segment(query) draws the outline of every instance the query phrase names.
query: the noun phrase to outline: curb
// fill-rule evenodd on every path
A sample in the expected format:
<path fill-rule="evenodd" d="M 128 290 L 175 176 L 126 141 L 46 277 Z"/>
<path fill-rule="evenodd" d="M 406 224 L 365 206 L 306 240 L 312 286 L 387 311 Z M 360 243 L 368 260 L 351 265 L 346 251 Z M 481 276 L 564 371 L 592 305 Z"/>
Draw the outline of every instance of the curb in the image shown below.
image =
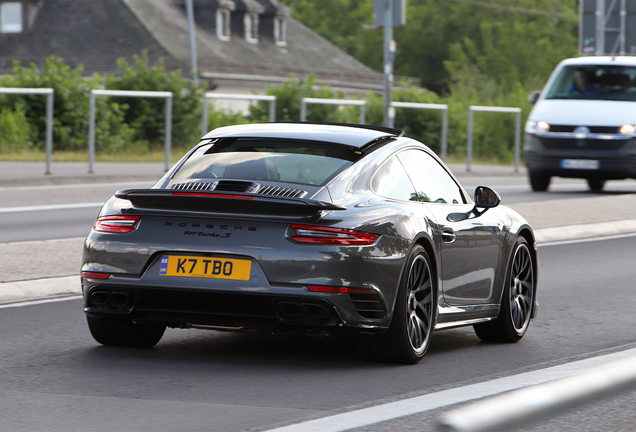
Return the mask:
<path fill-rule="evenodd" d="M 543 228 L 534 230 L 535 235 L 535 239 L 538 244 L 545 243 L 580 240 L 594 238 L 612 237 L 611 236 L 636 233 L 636 219 L 624 220 L 599 223 L 590 223 L 557 227 Z"/>
<path fill-rule="evenodd" d="M 81 285 L 79 275 L 73 276 L 60 277 L 32 280 L 0 283 L 0 304 L 5 303 L 10 303 L 51 297 L 56 296 L 77 295 L 81 294 Z"/>

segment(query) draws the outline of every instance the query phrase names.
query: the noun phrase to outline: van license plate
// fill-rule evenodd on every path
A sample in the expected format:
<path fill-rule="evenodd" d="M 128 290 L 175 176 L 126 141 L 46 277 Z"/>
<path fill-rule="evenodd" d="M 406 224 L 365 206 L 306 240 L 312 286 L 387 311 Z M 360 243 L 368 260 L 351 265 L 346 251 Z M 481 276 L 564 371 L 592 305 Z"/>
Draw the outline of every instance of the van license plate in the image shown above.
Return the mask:
<path fill-rule="evenodd" d="M 586 160 L 574 159 L 563 159 L 560 164 L 561 168 L 568 169 L 596 170 L 600 168 L 600 162 L 597 160 L 590 160 L 584 159 Z"/>
<path fill-rule="evenodd" d="M 165 255 L 161 257 L 160 274 L 162 276 L 192 277 L 237 280 L 249 281 L 251 270 L 251 260 L 205 257 Z"/>

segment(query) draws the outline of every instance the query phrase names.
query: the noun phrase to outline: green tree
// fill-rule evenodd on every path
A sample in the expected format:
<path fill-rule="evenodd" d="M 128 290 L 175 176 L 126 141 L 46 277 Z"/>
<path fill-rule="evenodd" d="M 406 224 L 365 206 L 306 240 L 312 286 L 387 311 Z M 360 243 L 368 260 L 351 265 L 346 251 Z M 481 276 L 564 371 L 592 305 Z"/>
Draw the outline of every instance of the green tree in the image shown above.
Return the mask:
<path fill-rule="evenodd" d="M 35 135 L 29 122 L 24 112 L 20 110 L 16 111 L 5 107 L 0 110 L 0 153 L 11 152 L 32 148 L 35 140 Z"/>
<path fill-rule="evenodd" d="M 107 76 L 105 80 L 106 89 L 119 90 L 158 91 L 169 91 L 173 93 L 172 124 L 172 139 L 175 145 L 190 145 L 198 140 L 200 131 L 201 113 L 201 107 L 204 90 L 204 85 L 195 85 L 192 80 L 182 77 L 180 70 L 167 73 L 162 61 L 154 65 L 149 64 L 147 53 L 143 52 L 141 56 L 135 56 L 131 65 L 123 58 L 118 60 L 118 76 Z M 148 143 L 152 147 L 162 147 L 165 134 L 165 99 L 153 98 L 112 98 L 119 106 L 126 107 L 123 119 L 135 132 L 134 139 Z"/>
<path fill-rule="evenodd" d="M 40 69 L 35 63 L 27 67 L 23 66 L 18 62 L 14 62 L 12 74 L 0 77 L 0 87 L 46 88 L 54 88 L 54 147 L 58 149 L 84 149 L 87 143 L 88 99 L 88 92 L 95 83 L 91 80 L 86 80 L 81 78 L 82 66 L 72 69 L 64 63 L 60 57 L 49 57 Z M 35 148 L 44 149 L 46 130 L 46 97 L 39 95 L 5 95 L 0 97 L 0 108 L 7 109 L 17 112 L 23 112 L 36 133 Z"/>

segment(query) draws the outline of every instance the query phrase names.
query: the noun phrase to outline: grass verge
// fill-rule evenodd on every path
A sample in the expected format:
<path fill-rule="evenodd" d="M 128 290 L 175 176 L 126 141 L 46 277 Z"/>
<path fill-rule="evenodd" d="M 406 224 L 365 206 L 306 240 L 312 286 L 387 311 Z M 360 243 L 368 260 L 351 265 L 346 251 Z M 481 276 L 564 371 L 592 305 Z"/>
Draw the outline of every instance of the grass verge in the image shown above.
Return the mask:
<path fill-rule="evenodd" d="M 135 153 L 129 152 L 117 154 L 111 154 L 95 153 L 95 162 L 163 162 L 165 159 L 165 154 L 163 150 L 155 150 L 142 153 Z M 46 153 L 38 150 L 22 150 L 20 151 L 8 152 L 0 153 L 0 161 L 13 162 L 46 162 Z M 52 158 L 52 162 L 88 162 L 88 152 L 76 151 L 53 151 Z M 174 162 L 180 159 L 189 149 L 183 148 L 172 148 L 170 161 Z"/>

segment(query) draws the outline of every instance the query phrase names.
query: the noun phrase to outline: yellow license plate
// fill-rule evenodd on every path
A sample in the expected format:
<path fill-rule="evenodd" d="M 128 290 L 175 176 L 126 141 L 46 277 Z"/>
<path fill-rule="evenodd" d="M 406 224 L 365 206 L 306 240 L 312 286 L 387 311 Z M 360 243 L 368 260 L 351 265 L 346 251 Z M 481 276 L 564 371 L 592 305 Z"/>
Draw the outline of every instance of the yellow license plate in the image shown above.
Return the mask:
<path fill-rule="evenodd" d="M 247 260 L 205 257 L 164 255 L 161 259 L 160 272 L 160 276 L 173 276 L 188 277 L 211 278 L 237 280 L 249 280 L 251 272 L 251 261 Z"/>

